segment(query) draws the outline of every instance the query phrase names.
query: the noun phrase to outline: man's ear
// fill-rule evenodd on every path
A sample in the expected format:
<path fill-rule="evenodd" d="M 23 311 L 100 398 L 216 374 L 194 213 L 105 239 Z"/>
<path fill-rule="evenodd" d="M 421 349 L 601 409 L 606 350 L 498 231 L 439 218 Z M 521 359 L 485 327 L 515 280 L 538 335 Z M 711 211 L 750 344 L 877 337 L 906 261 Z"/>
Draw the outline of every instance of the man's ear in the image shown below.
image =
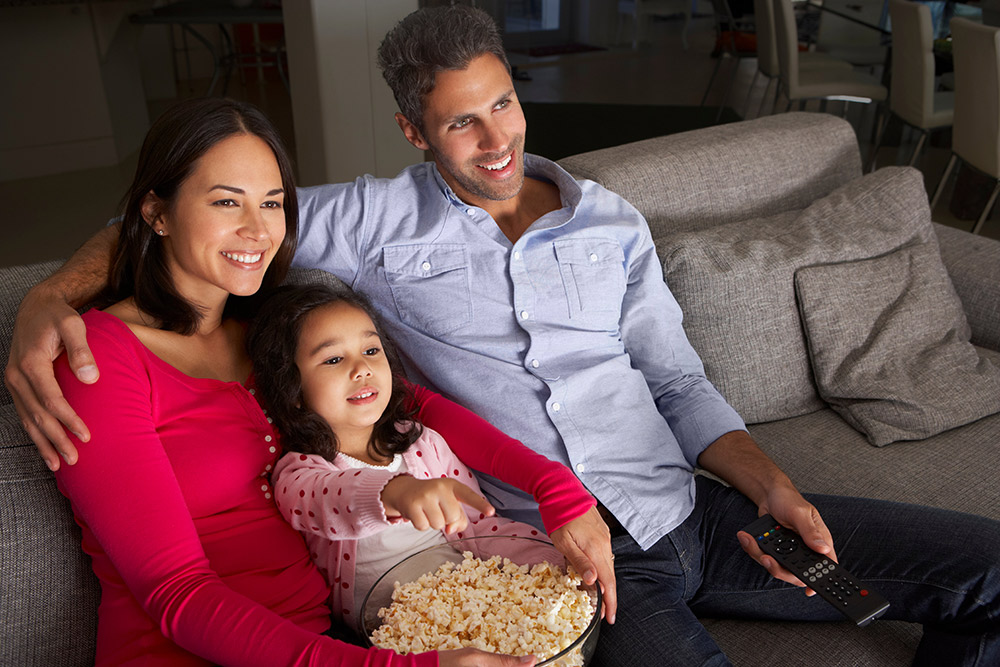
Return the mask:
<path fill-rule="evenodd" d="M 421 150 L 429 150 L 430 146 L 424 139 L 420 130 L 401 113 L 398 112 L 394 114 L 394 118 L 402 131 L 407 141 L 415 147 Z"/>

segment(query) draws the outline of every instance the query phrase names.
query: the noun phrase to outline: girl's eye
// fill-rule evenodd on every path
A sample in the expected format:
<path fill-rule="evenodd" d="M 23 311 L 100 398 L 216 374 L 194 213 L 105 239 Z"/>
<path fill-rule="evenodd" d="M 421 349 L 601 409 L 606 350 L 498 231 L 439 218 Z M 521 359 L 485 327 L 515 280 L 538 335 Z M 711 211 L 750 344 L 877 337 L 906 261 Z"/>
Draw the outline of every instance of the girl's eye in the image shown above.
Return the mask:
<path fill-rule="evenodd" d="M 381 350 L 377 347 L 373 347 L 366 350 L 365 350 L 364 354 L 367 356 L 372 356 L 377 355 Z"/>
<path fill-rule="evenodd" d="M 328 365 L 334 365 L 338 363 L 342 360 L 342 357 L 335 356 L 328 359 L 323 362 L 323 364 Z"/>

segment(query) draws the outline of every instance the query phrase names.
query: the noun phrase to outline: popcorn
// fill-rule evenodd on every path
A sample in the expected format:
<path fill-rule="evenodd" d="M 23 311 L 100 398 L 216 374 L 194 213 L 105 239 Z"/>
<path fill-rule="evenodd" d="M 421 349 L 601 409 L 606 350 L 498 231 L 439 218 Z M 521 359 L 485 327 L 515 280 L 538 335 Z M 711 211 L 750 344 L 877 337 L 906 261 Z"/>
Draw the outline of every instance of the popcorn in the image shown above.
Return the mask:
<path fill-rule="evenodd" d="M 382 624 L 369 637 L 374 645 L 404 653 L 472 647 L 489 652 L 516 655 L 536 654 L 540 662 L 564 650 L 584 632 L 596 611 L 596 603 L 587 591 L 579 588 L 582 580 L 574 571 L 565 572 L 545 561 L 532 567 L 517 565 L 508 559 L 494 556 L 484 561 L 465 551 L 460 565 L 450 562 L 408 584 L 395 583 L 391 605 L 378 611 Z M 579 667 L 584 663 L 578 649 L 558 663 L 562 667 Z"/>

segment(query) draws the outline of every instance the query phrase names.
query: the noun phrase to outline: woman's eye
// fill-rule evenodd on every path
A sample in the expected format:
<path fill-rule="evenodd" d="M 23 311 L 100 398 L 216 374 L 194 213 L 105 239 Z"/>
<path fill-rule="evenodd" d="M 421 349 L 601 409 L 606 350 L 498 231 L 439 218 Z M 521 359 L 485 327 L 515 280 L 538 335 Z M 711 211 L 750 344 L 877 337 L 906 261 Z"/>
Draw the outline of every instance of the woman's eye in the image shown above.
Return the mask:
<path fill-rule="evenodd" d="M 277 201 L 267 201 L 262 204 L 262 208 L 275 209 L 282 209 L 282 203 Z"/>
<path fill-rule="evenodd" d="M 225 199 L 214 202 L 214 205 L 218 206 L 227 207 L 234 207 L 238 205 L 236 201 L 232 199 Z"/>
<path fill-rule="evenodd" d="M 323 362 L 323 364 L 328 365 L 334 365 L 338 363 L 342 360 L 342 357 L 331 357 Z"/>

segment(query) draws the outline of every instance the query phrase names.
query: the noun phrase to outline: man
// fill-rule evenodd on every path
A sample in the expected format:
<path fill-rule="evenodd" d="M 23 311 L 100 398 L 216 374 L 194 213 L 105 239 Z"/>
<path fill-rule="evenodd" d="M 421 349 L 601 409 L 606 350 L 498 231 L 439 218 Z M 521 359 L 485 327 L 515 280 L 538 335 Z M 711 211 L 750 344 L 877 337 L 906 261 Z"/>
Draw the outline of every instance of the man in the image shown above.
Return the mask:
<path fill-rule="evenodd" d="M 403 352 L 410 377 L 455 398 L 543 454 L 570 466 L 599 501 L 615 548 L 614 577 L 593 561 L 604 586 L 617 582 L 617 615 L 611 605 L 594 662 L 599 665 L 671 665 L 728 664 L 695 615 L 783 619 L 839 619 L 838 611 L 773 578 L 803 586 L 739 529 L 765 511 L 799 532 L 811 548 L 836 558 L 829 525 L 846 540 L 853 571 L 893 601 L 888 616 L 926 624 L 920 659 L 927 664 L 1000 664 L 1000 575 L 993 559 L 966 558 L 933 535 L 939 529 L 983 537 L 977 550 L 993 555 L 1000 547 L 998 525 L 977 517 L 850 498 L 814 497 L 810 503 L 753 442 L 740 419 L 711 385 L 681 328 L 681 313 L 665 284 L 646 223 L 632 206 L 592 182 L 577 182 L 554 163 L 523 153 L 525 125 L 496 27 L 484 13 L 461 6 L 414 12 L 391 31 L 379 49 L 379 63 L 401 109 L 395 118 L 409 143 L 431 152 L 435 161 L 410 167 L 393 179 L 362 178 L 350 183 L 301 190 L 298 265 L 325 268 L 374 300 Z M 6 373 L 27 428 L 49 461 L 55 456 L 48 439 L 72 462 L 58 420 L 84 436 L 85 428 L 44 378 L 64 339 L 72 364 L 84 381 L 95 374 L 70 307 L 86 299 L 92 281 L 84 274 L 100 271 L 104 256 L 97 251 L 27 295 Z M 502 514 L 538 524 L 537 510 L 524 494 L 486 477 L 480 485 Z M 730 488 L 692 475 L 696 465 L 731 483 Z M 752 560 L 736 549 L 736 536 Z"/>

